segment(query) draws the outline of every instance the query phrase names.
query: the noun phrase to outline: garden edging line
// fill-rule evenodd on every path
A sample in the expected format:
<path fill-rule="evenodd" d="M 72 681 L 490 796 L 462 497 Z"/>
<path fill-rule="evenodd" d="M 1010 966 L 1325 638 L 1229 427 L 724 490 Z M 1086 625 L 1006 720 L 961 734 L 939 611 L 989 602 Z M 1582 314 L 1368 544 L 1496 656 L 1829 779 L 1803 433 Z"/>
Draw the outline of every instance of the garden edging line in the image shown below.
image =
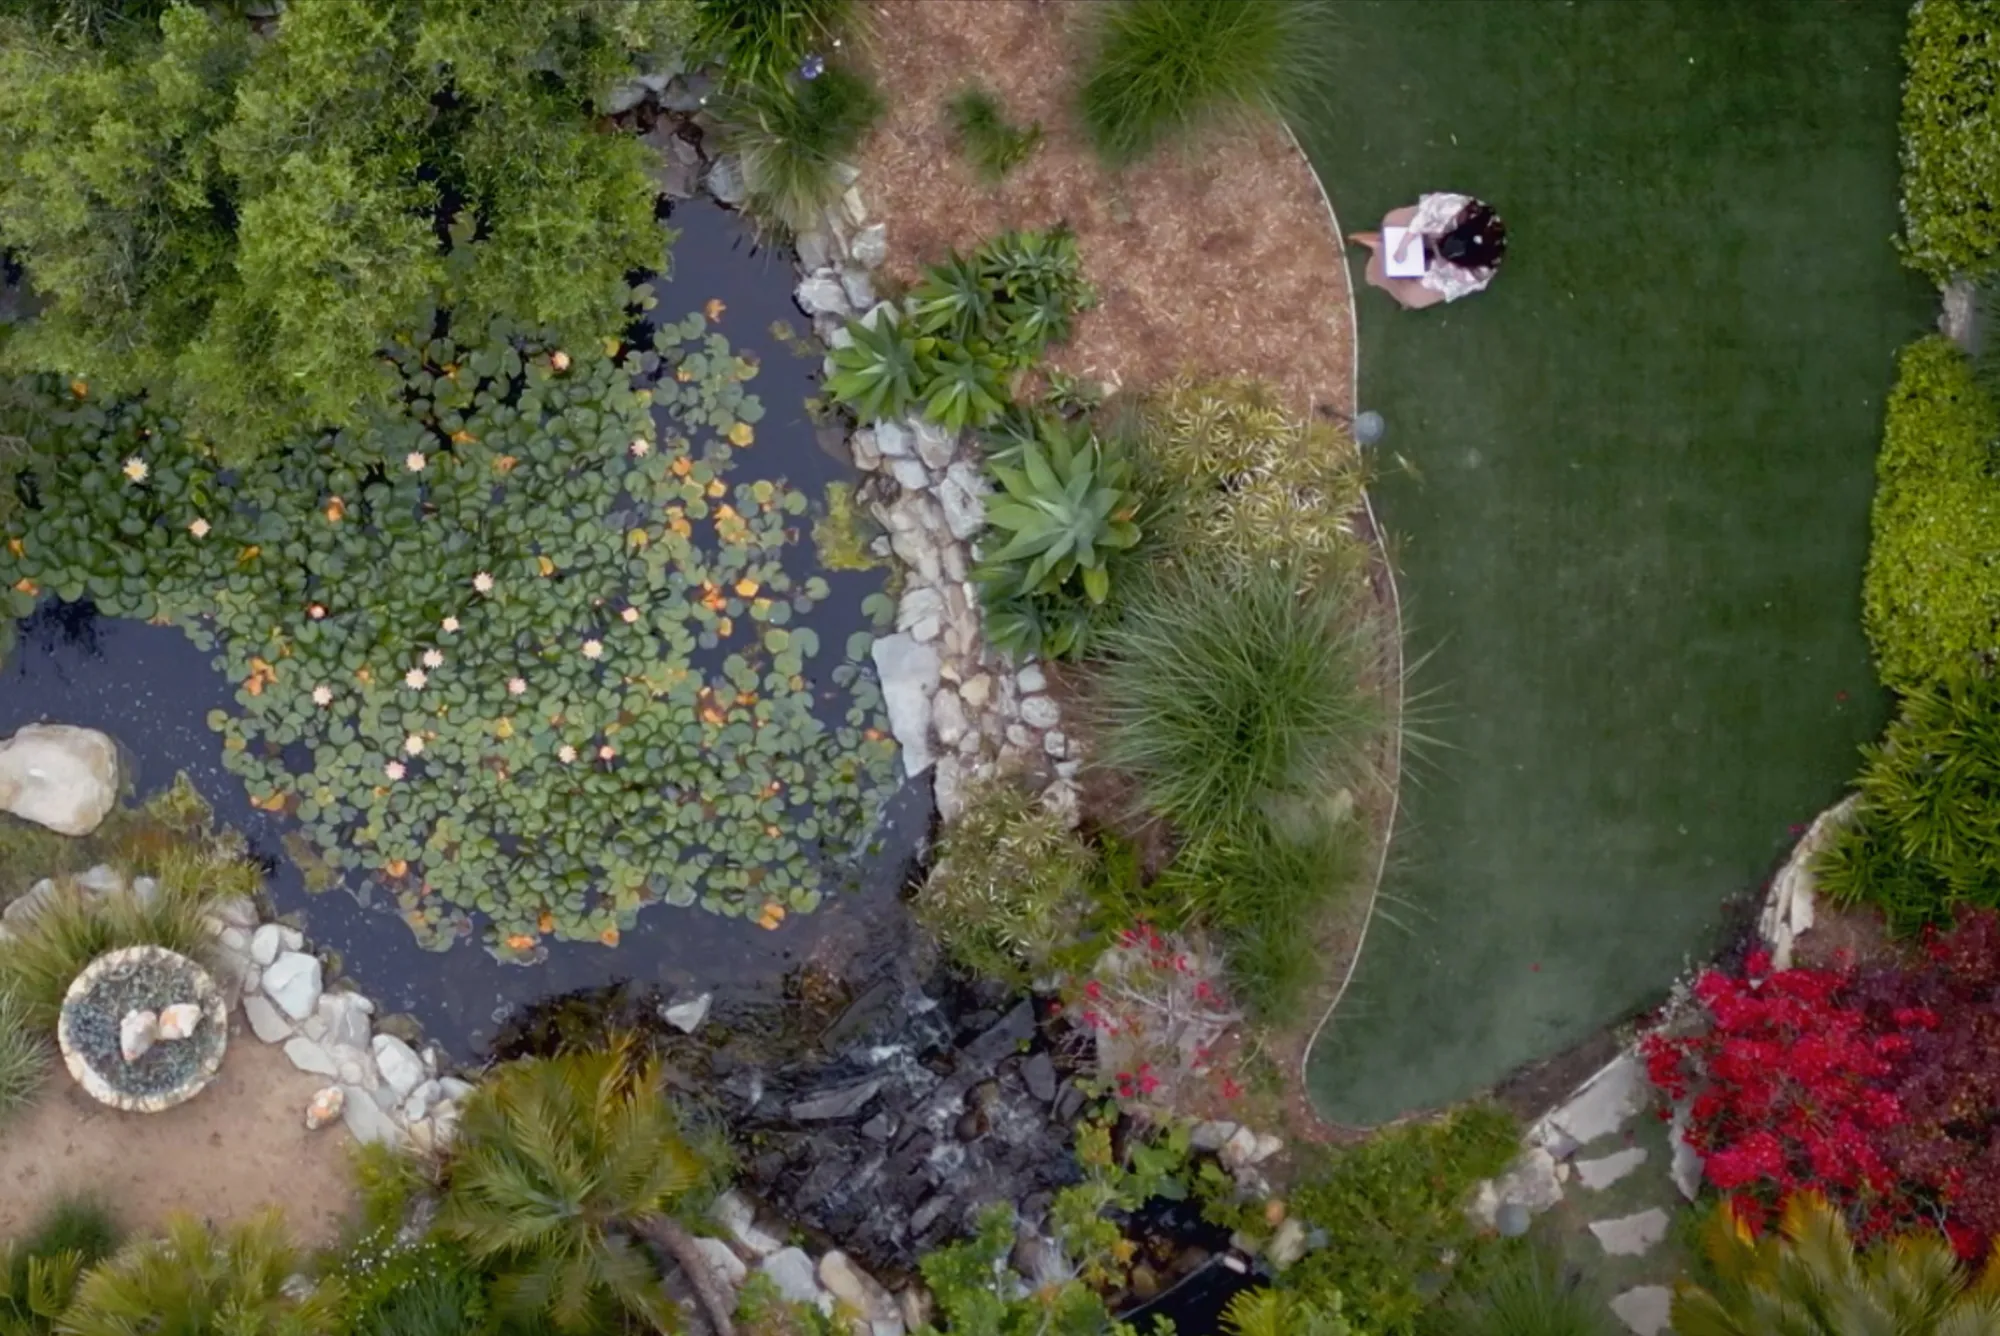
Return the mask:
<path fill-rule="evenodd" d="M 1300 1057 L 1297 1077 L 1301 1090 L 1307 1090 L 1312 1052 L 1348 989 L 1366 945 L 1399 814 L 1402 743 L 1401 722 L 1404 704 L 1404 660 L 1400 595 L 1393 566 L 1382 538 L 1382 529 L 1366 486 L 1361 490 L 1361 504 L 1370 529 L 1369 542 L 1380 562 L 1388 593 L 1394 687 L 1394 715 L 1390 732 L 1389 813 L 1380 838 L 1377 863 L 1369 885 L 1361 927 L 1335 992 L 1307 1040 Z M 1353 295 L 1352 274 L 1337 213 L 1324 183 L 1289 123 L 1282 124 L 1286 138 L 1307 169 L 1322 200 L 1347 277 L 1345 302 L 1349 329 L 1350 364 L 1348 389 L 1350 406 L 1358 403 L 1358 320 Z M 1309 1094 L 1305 1106 L 1312 1108 Z"/>

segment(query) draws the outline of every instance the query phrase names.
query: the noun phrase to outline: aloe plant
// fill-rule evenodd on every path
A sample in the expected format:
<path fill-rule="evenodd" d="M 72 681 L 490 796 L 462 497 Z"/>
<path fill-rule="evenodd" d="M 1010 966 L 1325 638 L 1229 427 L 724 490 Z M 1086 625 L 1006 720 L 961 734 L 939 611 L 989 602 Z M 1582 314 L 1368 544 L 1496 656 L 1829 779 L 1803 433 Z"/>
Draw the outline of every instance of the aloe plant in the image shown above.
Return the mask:
<path fill-rule="evenodd" d="M 861 320 L 851 321 L 846 328 L 852 342 L 832 352 L 835 373 L 826 381 L 825 389 L 838 401 L 853 409 L 864 422 L 903 417 L 920 396 L 920 388 L 926 380 L 925 362 L 937 345 L 933 338 L 916 334 L 900 320 L 884 316 L 871 323 Z"/>
<path fill-rule="evenodd" d="M 1129 470 L 1122 459 L 1108 456 L 1096 439 L 1061 424 L 1052 424 L 1041 440 L 1023 447 L 1019 467 L 989 461 L 988 469 L 1002 491 L 987 507 L 988 524 L 1007 540 L 980 562 L 987 581 L 998 590 L 1023 595 L 1059 592 L 1074 576 L 1091 603 L 1102 604 L 1111 592 L 1107 562 L 1112 554 L 1135 546 L 1141 533 L 1134 519 L 1138 499 L 1126 485 Z"/>
<path fill-rule="evenodd" d="M 936 354 L 926 363 L 925 416 L 954 431 L 987 426 L 1001 416 L 1007 402 L 1006 362 L 980 345 L 939 344 Z"/>

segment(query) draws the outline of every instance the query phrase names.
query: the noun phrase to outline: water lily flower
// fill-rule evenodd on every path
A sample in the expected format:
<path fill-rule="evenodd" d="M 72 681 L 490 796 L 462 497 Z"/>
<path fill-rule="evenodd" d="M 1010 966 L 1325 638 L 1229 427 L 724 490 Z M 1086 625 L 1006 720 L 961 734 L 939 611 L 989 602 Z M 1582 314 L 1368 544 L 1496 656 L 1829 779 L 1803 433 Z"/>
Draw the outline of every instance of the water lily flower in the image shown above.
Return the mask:
<path fill-rule="evenodd" d="M 585 658 L 594 661 L 599 660 L 603 657 L 604 649 L 602 642 L 596 639 L 589 639 L 582 644 L 582 653 Z"/>
<path fill-rule="evenodd" d="M 406 768 L 400 761 L 392 760 L 385 764 L 384 773 L 391 781 L 400 780 L 406 775 Z"/>
<path fill-rule="evenodd" d="M 419 451 L 413 451 L 406 455 L 405 464 L 407 470 L 413 472 L 420 472 L 424 470 L 427 462 L 424 454 Z"/>
<path fill-rule="evenodd" d="M 311 698 L 315 704 L 321 707 L 329 706 L 333 698 L 333 693 L 330 687 L 322 684 L 312 689 Z"/>
<path fill-rule="evenodd" d="M 494 586 L 494 580 L 490 573 L 482 571 L 474 575 L 473 586 L 476 591 L 482 594 L 490 593 Z"/>
<path fill-rule="evenodd" d="M 629 451 L 634 458 L 643 458 L 650 454 L 652 447 L 652 442 L 645 438 L 634 438 L 630 444 Z"/>
<path fill-rule="evenodd" d="M 627 624 L 635 624 L 640 618 L 639 608 L 627 606 L 621 613 L 621 619 Z"/>
<path fill-rule="evenodd" d="M 146 461 L 136 455 L 126 459 L 123 465 L 122 473 L 133 483 L 143 483 L 149 475 L 150 468 Z"/>
<path fill-rule="evenodd" d="M 552 353 L 550 359 L 552 367 L 558 372 L 566 371 L 571 364 L 571 360 L 566 352 L 559 350 Z"/>
<path fill-rule="evenodd" d="M 441 625 L 443 630 L 447 633 L 456 633 L 460 628 L 460 621 L 454 616 L 447 616 L 442 621 Z"/>
<path fill-rule="evenodd" d="M 209 522 L 204 518 L 198 517 L 187 526 L 189 532 L 197 539 L 205 538 L 211 530 Z"/>
<path fill-rule="evenodd" d="M 603 744 L 598 750 L 598 755 L 599 759 L 607 762 L 615 758 L 617 753 L 614 747 L 609 744 Z"/>
<path fill-rule="evenodd" d="M 323 619 L 327 614 L 327 610 L 324 605 L 316 602 L 308 605 L 307 612 L 310 619 L 316 621 Z"/>
<path fill-rule="evenodd" d="M 558 760 L 567 765 L 577 760 L 577 752 L 574 746 L 564 743 L 557 751 Z"/>
<path fill-rule="evenodd" d="M 412 733 L 405 738 L 404 749 L 407 754 L 414 756 L 421 754 L 424 748 L 424 740 L 421 735 Z"/>
<path fill-rule="evenodd" d="M 510 679 L 507 684 L 507 690 L 510 695 L 517 696 L 525 694 L 528 685 L 523 677 L 515 676 Z"/>
<path fill-rule="evenodd" d="M 412 689 L 420 690 L 427 684 L 428 674 L 422 668 L 412 668 L 404 676 L 405 685 Z"/>
<path fill-rule="evenodd" d="M 442 667 L 444 660 L 443 653 L 435 648 L 430 648 L 421 657 L 426 668 L 435 669 Z"/>

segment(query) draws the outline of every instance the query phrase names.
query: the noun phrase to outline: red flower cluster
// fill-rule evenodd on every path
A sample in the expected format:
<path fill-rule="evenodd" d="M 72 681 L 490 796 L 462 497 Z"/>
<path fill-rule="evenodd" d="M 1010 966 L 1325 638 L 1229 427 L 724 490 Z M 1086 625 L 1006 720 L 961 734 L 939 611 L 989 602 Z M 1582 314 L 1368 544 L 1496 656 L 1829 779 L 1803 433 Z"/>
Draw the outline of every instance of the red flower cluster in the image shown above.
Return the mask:
<path fill-rule="evenodd" d="M 1090 977 L 1072 981 L 1066 995 L 1076 1023 L 1093 1037 L 1101 1060 L 1113 1070 L 1117 1095 L 1128 1100 L 1157 1096 L 1155 1102 L 1172 1107 L 1191 1081 L 1211 1082 L 1215 1076 L 1209 1047 L 1239 1018 L 1213 975 L 1220 964 L 1180 934 L 1167 934 L 1142 923 L 1119 934 Z"/>
<path fill-rule="evenodd" d="M 1929 960 L 1917 969 L 1800 969 L 1772 974 L 1768 955 L 1753 956 L 1741 978 L 1710 970 L 1695 985 L 1711 1023 L 1697 1035 L 1648 1037 L 1643 1049 L 1652 1080 L 1676 1100 L 1690 1095 L 1688 1139 L 1706 1157 L 1708 1180 L 1734 1198 L 1745 1219 L 1760 1223 L 1791 1193 L 1814 1189 L 1847 1208 L 1861 1239 L 1940 1223 L 1967 1257 L 1981 1256 L 2000 1229 L 2000 919 L 1985 913 L 1932 943 Z"/>

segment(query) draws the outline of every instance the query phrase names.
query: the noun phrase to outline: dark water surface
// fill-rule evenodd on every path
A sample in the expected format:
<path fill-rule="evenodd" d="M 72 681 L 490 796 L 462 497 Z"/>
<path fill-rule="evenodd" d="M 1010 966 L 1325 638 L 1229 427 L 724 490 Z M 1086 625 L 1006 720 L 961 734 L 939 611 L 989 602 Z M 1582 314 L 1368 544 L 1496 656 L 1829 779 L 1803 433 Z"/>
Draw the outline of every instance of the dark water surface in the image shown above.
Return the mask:
<path fill-rule="evenodd" d="M 281 913 L 300 913 L 316 945 L 338 953 L 344 972 L 387 1010 L 412 1014 L 430 1036 L 463 1058 L 481 1054 L 509 1013 L 545 995 L 630 981 L 672 994 L 714 989 L 719 1007 L 771 1000 L 784 976 L 811 954 L 863 952 L 876 934 L 870 920 L 894 899 L 926 834 L 931 813 L 928 783 L 905 785 L 890 802 L 864 864 L 812 915 L 789 915 L 775 931 L 692 908 L 649 906 L 615 949 L 593 944 L 549 942 L 547 960 L 536 966 L 502 965 L 472 941 L 438 954 L 422 950 L 386 895 L 371 909 L 339 889 L 314 896 L 283 852 L 281 840 L 296 822 L 251 808 L 240 780 L 222 768 L 220 739 L 205 723 L 210 709 L 237 710 L 228 682 L 178 629 L 97 617 L 86 605 L 45 607 L 21 626 L 20 650 L 0 675 L 0 736 L 34 721 L 58 722 L 100 729 L 117 739 L 135 765 L 138 794 L 156 793 L 184 771 L 224 824 L 240 831 L 273 870 L 266 887 Z M 675 206 L 673 276 L 656 281 L 661 319 L 678 320 L 713 298 L 727 304 L 719 326 L 736 350 L 755 350 L 763 370 L 747 387 L 766 407 L 755 444 L 731 473 L 732 479 L 781 478 L 818 499 L 826 482 L 855 480 L 851 465 L 821 444 L 804 402 L 816 390 L 818 344 L 791 351 L 771 331 L 775 321 L 809 337 L 809 323 L 790 302 L 794 276 L 789 254 L 757 246 L 736 217 L 703 200 Z M 800 622 L 818 631 L 823 648 L 807 665 L 809 680 L 824 694 L 851 633 L 869 628 L 859 602 L 882 585 L 882 573 L 823 572 L 833 594 Z M 811 574 L 815 555 L 805 534 L 785 557 L 794 574 Z M 846 692 L 833 691 L 828 723 L 845 710 Z"/>

